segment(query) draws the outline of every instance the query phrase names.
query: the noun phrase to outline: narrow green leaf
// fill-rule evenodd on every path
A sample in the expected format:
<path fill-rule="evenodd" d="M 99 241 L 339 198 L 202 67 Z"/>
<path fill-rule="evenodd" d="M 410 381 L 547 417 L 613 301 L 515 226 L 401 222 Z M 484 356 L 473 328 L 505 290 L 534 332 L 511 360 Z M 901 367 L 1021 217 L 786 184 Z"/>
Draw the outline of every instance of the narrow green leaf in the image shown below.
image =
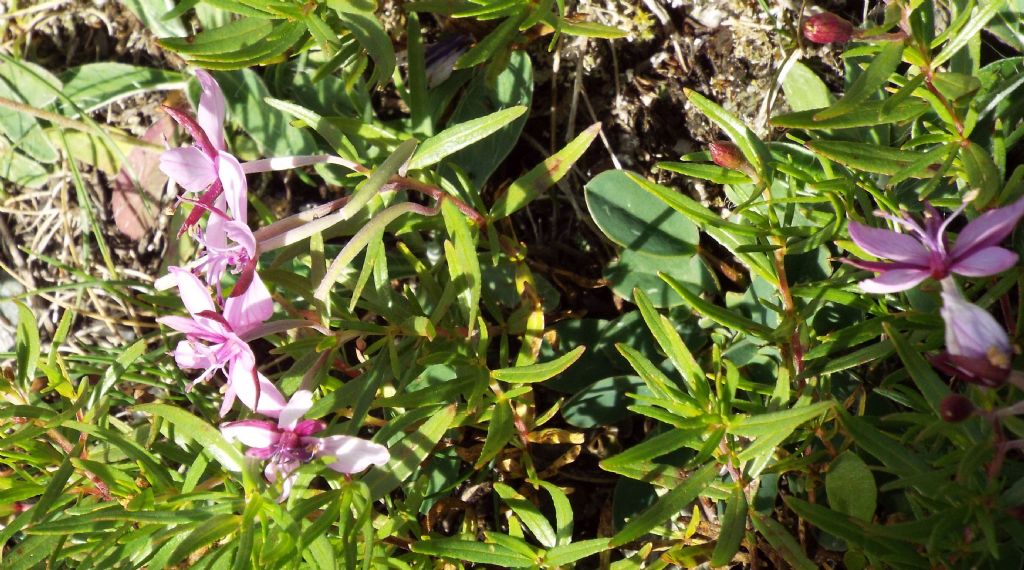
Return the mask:
<path fill-rule="evenodd" d="M 905 476 L 914 476 L 931 470 L 927 463 L 913 452 L 901 444 L 897 439 L 882 433 L 864 419 L 846 414 L 840 414 L 840 418 L 843 425 L 854 439 L 859 447 L 879 460 L 896 475 Z"/>
<path fill-rule="evenodd" d="M 497 401 L 488 426 L 486 438 L 475 466 L 480 469 L 505 448 L 509 441 L 515 433 L 512 408 L 506 399 Z"/>
<path fill-rule="evenodd" d="M 829 504 L 832 509 L 841 513 L 867 521 L 871 521 L 876 508 L 878 490 L 873 474 L 865 462 L 853 451 L 847 450 L 834 459 L 829 465 L 825 478 L 825 486 Z"/>
<path fill-rule="evenodd" d="M 806 65 L 798 61 L 794 63 L 785 77 L 782 85 L 785 96 L 790 108 L 797 112 L 814 110 L 826 107 L 831 104 L 831 96 L 827 85 Z"/>
<path fill-rule="evenodd" d="M 48 515 L 50 508 L 62 493 L 74 470 L 70 457 L 65 457 L 58 468 L 51 476 L 45 490 L 32 509 L 32 522 L 38 522 Z"/>
<path fill-rule="evenodd" d="M 692 162 L 658 162 L 655 167 L 688 176 L 710 181 L 719 184 L 748 184 L 752 181 L 743 173 L 712 164 Z"/>
<path fill-rule="evenodd" d="M 730 423 L 728 432 L 732 434 L 750 438 L 756 438 L 765 437 L 778 432 L 791 432 L 798 426 L 819 416 L 835 406 L 834 401 L 824 401 L 813 404 L 770 413 L 745 416 Z"/>
<path fill-rule="evenodd" d="M 568 171 L 586 151 L 601 130 L 601 123 L 595 123 L 582 132 L 572 141 L 556 153 L 513 182 L 505 193 L 500 196 L 491 209 L 490 216 L 492 220 L 499 220 L 508 216 L 524 207 L 563 178 Z"/>
<path fill-rule="evenodd" d="M 499 369 L 491 371 L 492 377 L 501 381 L 518 384 L 542 382 L 559 374 L 573 364 L 582 354 L 586 348 L 585 346 L 578 346 L 571 351 L 551 361 L 525 366 Z"/>
<path fill-rule="evenodd" d="M 519 25 L 526 17 L 528 11 L 524 9 L 518 15 L 507 18 L 483 39 L 459 58 L 455 65 L 455 69 L 463 69 L 470 68 L 492 59 L 492 56 L 507 45 L 511 38 L 518 30 Z"/>
<path fill-rule="evenodd" d="M 531 479 L 529 483 L 543 487 L 549 494 L 555 509 L 557 543 L 561 545 L 567 544 L 572 540 L 573 520 L 573 509 L 564 491 L 560 488 L 552 483 L 542 480 Z"/>
<path fill-rule="evenodd" d="M 1006 0 L 990 0 L 978 9 L 967 22 L 931 61 L 931 65 L 933 69 L 938 67 L 954 56 L 956 52 L 966 45 L 985 27 L 987 23 L 1003 9 Z"/>
<path fill-rule="evenodd" d="M 893 175 L 919 159 L 922 153 L 913 151 L 883 147 L 868 143 L 836 140 L 817 140 L 806 143 L 812 151 L 853 169 L 882 174 Z"/>
<path fill-rule="evenodd" d="M 103 373 L 103 378 L 90 395 L 88 407 L 90 410 L 98 405 L 103 397 L 129 369 L 136 360 L 144 354 L 147 343 L 147 339 L 141 339 L 125 349 Z"/>
<path fill-rule="evenodd" d="M 633 295 L 644 321 L 659 345 L 678 372 L 682 375 L 690 390 L 692 396 L 700 402 L 706 401 L 710 394 L 710 388 L 705 377 L 705 373 L 668 319 L 656 311 L 649 298 L 642 291 L 636 290 Z"/>
<path fill-rule="evenodd" d="M 610 539 L 606 538 L 595 538 L 558 546 L 548 549 L 544 557 L 543 562 L 549 567 L 560 567 L 574 563 L 588 556 L 602 552 L 609 548 Z"/>
<path fill-rule="evenodd" d="M 860 74 L 846 92 L 843 98 L 831 106 L 819 112 L 814 116 L 815 120 L 822 121 L 850 113 L 859 112 L 862 104 L 871 97 L 888 82 L 889 77 L 895 72 L 902 59 L 904 42 L 888 42 L 883 44 L 882 50 L 877 54 L 864 72 Z"/>
<path fill-rule="evenodd" d="M 446 257 L 449 261 L 448 265 L 449 275 L 453 283 L 459 286 L 460 291 L 458 296 L 467 320 L 467 336 L 473 336 L 478 314 L 482 289 L 482 278 L 479 258 L 476 251 L 476 242 L 465 214 L 459 210 L 451 200 L 442 199 L 441 209 L 445 224 L 452 242 L 445 242 Z"/>
<path fill-rule="evenodd" d="M 516 551 L 504 546 L 454 537 L 418 541 L 411 544 L 412 552 L 478 564 L 487 564 L 507 568 L 520 568 L 531 567 L 535 565 L 534 560 Z"/>
<path fill-rule="evenodd" d="M 327 4 L 336 12 L 343 26 L 352 33 L 360 44 L 367 52 L 374 63 L 374 70 L 370 80 L 372 84 L 381 85 L 389 81 L 394 73 L 396 58 L 391 40 L 372 10 L 364 10 L 357 7 L 351 2 L 344 0 L 328 0 Z"/>
<path fill-rule="evenodd" d="M 765 537 L 778 554 L 795 570 L 817 570 L 819 566 L 808 558 L 795 538 L 787 531 L 785 527 L 770 517 L 754 511 L 751 514 L 754 527 L 761 535 Z"/>
<path fill-rule="evenodd" d="M 538 541 L 547 548 L 552 548 L 557 544 L 557 538 L 555 532 L 548 521 L 536 506 L 509 486 L 502 483 L 496 482 L 493 487 L 496 492 L 522 521 Z"/>
<path fill-rule="evenodd" d="M 740 544 L 745 532 L 748 510 L 746 496 L 742 487 L 737 484 L 733 488 L 730 498 L 726 506 L 726 510 L 721 522 L 721 528 L 718 539 L 712 554 L 710 564 L 715 567 L 724 566 L 728 564 L 739 550 Z"/>
<path fill-rule="evenodd" d="M 242 521 L 242 516 L 225 514 L 212 517 L 198 526 L 174 549 L 168 561 L 168 565 L 174 565 L 186 557 L 238 530 Z"/>
<path fill-rule="evenodd" d="M 973 203 L 976 208 L 981 209 L 990 203 L 998 194 L 1002 186 L 1002 177 L 989 151 L 978 144 L 970 141 L 961 146 L 960 155 L 966 180 L 971 187 L 978 190 L 978 195 Z"/>
<path fill-rule="evenodd" d="M 144 404 L 134 407 L 136 411 L 152 414 L 163 418 L 175 425 L 178 430 L 179 435 L 192 439 L 201 445 L 203 450 L 207 452 L 226 469 L 235 472 L 241 472 L 244 462 L 242 455 L 237 449 L 226 441 L 220 431 L 201 419 L 182 409 L 175 406 L 164 404 Z"/>
<path fill-rule="evenodd" d="M 744 332 L 765 339 L 770 338 L 774 331 L 768 327 L 740 315 L 734 312 L 708 302 L 703 299 L 688 288 L 665 273 L 658 274 L 664 280 L 689 304 L 692 309 L 704 316 L 728 328 Z"/>
<path fill-rule="evenodd" d="M 627 172 L 628 176 L 641 187 L 660 198 L 667 204 L 687 217 L 702 229 L 713 227 L 743 235 L 749 235 L 753 236 L 760 235 L 761 231 L 754 227 L 737 224 L 724 220 L 719 216 L 696 201 L 681 193 L 674 190 L 649 181 L 635 173 Z"/>
<path fill-rule="evenodd" d="M 40 351 L 40 342 L 38 325 L 34 314 L 30 308 L 19 301 L 15 301 L 18 312 L 18 321 L 16 333 L 16 349 L 17 377 L 18 382 L 22 387 L 27 389 L 28 385 L 34 378 Z"/>
<path fill-rule="evenodd" d="M 671 517 L 682 511 L 687 505 L 699 496 L 714 479 L 717 473 L 717 465 L 713 462 L 705 465 L 689 475 L 683 482 L 658 499 L 656 503 L 628 522 L 625 527 L 612 538 L 609 546 L 616 547 L 621 546 L 639 538 L 658 525 L 663 523 Z"/>
<path fill-rule="evenodd" d="M 414 431 L 408 434 L 401 440 L 390 447 L 390 458 L 387 464 L 374 469 L 362 477 L 362 482 L 367 485 L 374 500 L 382 497 L 400 485 L 412 475 L 448 429 L 455 417 L 456 407 L 453 403 L 430 417 Z"/>
<path fill-rule="evenodd" d="M 718 125 L 739 148 L 747 160 L 762 179 L 767 178 L 766 168 L 770 158 L 769 151 L 762 141 L 740 120 L 720 106 L 694 91 L 689 89 L 684 89 L 684 93 L 689 101 L 710 119 Z"/>
<path fill-rule="evenodd" d="M 220 27 L 204 31 L 194 36 L 161 39 L 158 43 L 170 50 L 188 56 L 215 55 L 235 51 L 244 46 L 256 44 L 262 41 L 273 30 L 273 23 L 269 20 L 258 18 L 242 18 Z"/>
<path fill-rule="evenodd" d="M 625 37 L 629 34 L 622 29 L 593 22 L 581 21 L 583 22 L 571 22 L 564 19 L 560 19 L 559 31 L 564 34 L 585 37 L 608 39 L 617 39 Z"/>
<path fill-rule="evenodd" d="M 68 538 L 66 536 L 54 535 L 41 535 L 39 536 L 30 536 L 16 545 L 7 553 L 4 565 L 2 566 L 3 570 L 36 570 L 47 566 L 46 559 L 53 554 L 54 550 Z"/>
<path fill-rule="evenodd" d="M 165 70 L 113 62 L 88 63 L 72 68 L 61 74 L 61 79 L 64 84 L 64 93 L 82 112 L 89 112 L 118 100 L 134 95 L 151 91 L 181 89 L 185 86 L 184 78 L 181 73 Z"/>
<path fill-rule="evenodd" d="M 446 157 L 474 143 L 487 137 L 501 129 L 527 111 L 525 106 L 514 106 L 497 112 L 450 127 L 423 142 L 409 164 L 409 170 L 422 169 L 437 163 Z"/>
<path fill-rule="evenodd" d="M 920 351 L 911 346 L 904 336 L 897 331 L 888 323 L 883 323 L 883 329 L 895 348 L 913 381 L 927 401 L 929 405 L 936 414 L 940 414 L 941 401 L 950 394 L 949 386 L 939 378 L 932 367 L 922 355 Z"/>
<path fill-rule="evenodd" d="M 815 129 L 839 129 L 865 127 L 893 123 L 898 123 L 914 119 L 927 112 L 931 108 L 927 102 L 917 99 L 910 99 L 888 109 L 887 102 L 877 101 L 864 102 L 858 105 L 856 112 L 846 113 L 842 115 L 828 118 L 820 118 L 821 109 L 814 109 L 806 111 L 777 115 L 770 120 L 770 124 L 777 127 L 788 128 Z"/>

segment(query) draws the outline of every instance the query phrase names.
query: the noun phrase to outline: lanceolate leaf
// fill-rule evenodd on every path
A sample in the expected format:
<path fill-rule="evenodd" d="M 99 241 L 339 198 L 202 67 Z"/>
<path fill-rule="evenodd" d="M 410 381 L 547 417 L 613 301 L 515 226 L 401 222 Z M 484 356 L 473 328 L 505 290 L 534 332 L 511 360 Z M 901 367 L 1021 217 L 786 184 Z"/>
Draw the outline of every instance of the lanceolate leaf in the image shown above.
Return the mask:
<path fill-rule="evenodd" d="M 374 469 L 361 479 L 369 488 L 373 499 L 380 498 L 399 486 L 412 474 L 431 451 L 454 420 L 456 410 L 455 405 L 450 405 L 432 416 L 412 432 L 389 449 L 391 456 L 387 464 Z"/>
<path fill-rule="evenodd" d="M 656 526 L 664 523 L 671 517 L 682 511 L 689 503 L 698 497 L 715 477 L 717 473 L 717 464 L 709 463 L 688 475 L 684 482 L 659 498 L 655 504 L 627 523 L 625 527 L 612 538 L 611 546 L 616 547 L 621 546 L 641 537 Z"/>
<path fill-rule="evenodd" d="M 422 169 L 437 163 L 446 157 L 496 132 L 527 111 L 526 107 L 516 106 L 450 127 L 423 142 L 409 164 L 410 170 Z"/>
<path fill-rule="evenodd" d="M 536 566 L 534 560 L 522 554 L 503 545 L 480 542 L 474 539 L 453 538 L 437 538 L 415 542 L 410 546 L 413 552 L 479 564 L 487 564 L 502 568 L 523 568 Z"/>
<path fill-rule="evenodd" d="M 135 407 L 137 411 L 149 413 L 162 417 L 176 426 L 181 435 L 195 441 L 225 468 L 230 471 L 239 472 L 243 469 L 243 458 L 240 452 L 225 440 L 222 434 L 215 428 L 201 419 L 177 407 L 164 404 L 145 404 Z"/>
<path fill-rule="evenodd" d="M 726 132 L 729 137 L 740 149 L 746 159 L 763 180 L 767 178 L 767 164 L 770 159 L 769 151 L 762 141 L 740 120 L 720 106 L 695 91 L 688 89 L 683 89 L 688 100 L 710 119 Z"/>
<path fill-rule="evenodd" d="M 511 383 L 534 383 L 541 382 L 553 377 L 562 372 L 574 363 L 582 354 L 586 347 L 578 346 L 571 351 L 551 361 L 525 366 L 493 370 L 491 374 L 495 379 Z"/>
<path fill-rule="evenodd" d="M 600 131 L 601 123 L 595 123 L 586 129 L 562 149 L 513 182 L 505 193 L 495 202 L 490 212 L 492 220 L 498 220 L 508 216 L 524 207 L 561 179 L 590 146 Z"/>
<path fill-rule="evenodd" d="M 889 78 L 896 70 L 901 60 L 904 47 L 903 42 L 887 42 L 865 71 L 851 85 L 842 99 L 830 107 L 823 110 L 814 115 L 815 120 L 822 121 L 851 113 L 861 113 L 860 106 L 885 85 Z"/>

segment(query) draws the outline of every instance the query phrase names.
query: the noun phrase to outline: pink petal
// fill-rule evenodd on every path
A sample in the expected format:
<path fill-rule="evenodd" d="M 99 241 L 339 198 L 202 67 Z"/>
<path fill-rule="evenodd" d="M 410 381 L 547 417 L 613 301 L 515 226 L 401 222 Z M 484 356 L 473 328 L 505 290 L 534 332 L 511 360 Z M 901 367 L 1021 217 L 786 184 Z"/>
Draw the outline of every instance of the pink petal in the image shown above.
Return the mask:
<path fill-rule="evenodd" d="M 215 306 L 211 296 L 206 286 L 194 275 L 189 271 L 179 267 L 168 267 L 169 273 L 173 274 L 177 283 L 179 294 L 188 312 L 195 317 L 196 315 L 205 311 L 215 311 Z"/>
<path fill-rule="evenodd" d="M 248 447 L 257 448 L 264 448 L 272 446 L 277 443 L 280 437 L 280 433 L 276 426 L 271 422 L 259 420 L 243 420 L 221 424 L 221 431 L 225 438 L 231 441 L 239 441 Z"/>
<path fill-rule="evenodd" d="M 258 374 L 256 367 L 255 357 L 248 345 L 243 344 L 242 349 L 232 356 L 228 364 L 227 376 L 230 387 L 251 410 L 262 403 L 262 387 L 259 383 Z M 247 403 L 241 394 L 252 394 L 251 398 Z M 259 386 L 259 392 L 257 395 L 257 386 Z"/>
<path fill-rule="evenodd" d="M 983 277 L 998 274 L 1012 267 L 1017 263 L 1018 254 L 998 246 L 992 246 L 975 251 L 966 257 L 953 263 L 951 271 L 958 274 L 970 277 Z"/>
<path fill-rule="evenodd" d="M 292 430 L 296 426 L 298 422 L 312 406 L 313 398 L 312 391 L 301 389 L 294 393 L 283 410 L 281 412 L 278 424 L 281 429 Z"/>
<path fill-rule="evenodd" d="M 951 355 L 989 361 L 991 348 L 1007 356 L 1011 353 L 1010 344 L 1006 331 L 989 312 L 969 302 L 956 291 L 944 290 L 942 294 L 943 302 L 941 313 L 946 325 L 945 333 L 946 347 Z"/>
<path fill-rule="evenodd" d="M 930 275 L 929 271 L 914 269 L 899 269 L 886 271 L 875 278 L 863 281 L 859 283 L 859 287 L 867 293 L 882 294 L 897 292 L 912 288 L 925 279 Z"/>
<path fill-rule="evenodd" d="M 927 266 L 930 258 L 929 253 L 923 244 L 916 239 L 908 235 L 882 229 L 874 228 L 853 221 L 849 221 L 848 226 L 849 234 L 855 243 L 870 254 L 877 257 Z"/>
<path fill-rule="evenodd" d="M 253 233 L 247 225 L 238 221 L 233 220 L 224 223 L 224 230 L 228 238 L 242 246 L 250 257 L 256 256 L 256 241 Z"/>
<path fill-rule="evenodd" d="M 181 187 L 190 192 L 201 192 L 213 184 L 217 177 L 217 172 L 210 158 L 195 146 L 170 149 L 161 153 L 159 166 L 160 170 Z"/>
<path fill-rule="evenodd" d="M 210 215 L 205 229 L 204 240 L 208 248 L 219 250 L 223 250 L 227 248 L 227 240 L 226 225 L 229 221 L 217 215 Z M 223 195 L 219 195 L 214 201 L 212 205 L 217 210 L 224 211 L 226 207 L 226 201 Z"/>
<path fill-rule="evenodd" d="M 362 471 L 372 465 L 382 465 L 388 462 L 390 455 L 387 449 L 381 445 L 355 437 L 338 435 L 321 438 L 321 446 L 316 455 L 322 457 L 334 457 L 335 461 L 328 465 L 331 469 L 343 473 L 354 473 Z"/>
<path fill-rule="evenodd" d="M 258 401 L 254 382 L 246 382 L 232 383 L 231 387 L 240 401 L 249 409 L 266 416 L 277 418 L 286 405 L 284 396 L 264 375 L 257 373 L 259 388 L 259 397 Z"/>
<path fill-rule="evenodd" d="M 302 420 L 296 424 L 292 431 L 297 435 L 301 437 L 306 437 L 318 432 L 326 428 L 326 424 L 324 422 L 317 420 Z"/>
<path fill-rule="evenodd" d="M 273 314 L 273 301 L 269 291 L 258 275 L 254 274 L 251 283 L 244 293 L 235 297 L 229 297 L 224 304 L 224 316 L 236 334 L 243 335 L 250 330 L 260 325 Z"/>
<path fill-rule="evenodd" d="M 242 168 L 245 173 L 252 173 L 291 169 L 321 163 L 328 163 L 343 166 L 356 171 L 360 166 L 353 162 L 334 155 L 307 155 L 305 156 L 294 156 L 274 157 L 246 162 L 242 164 Z"/>
<path fill-rule="evenodd" d="M 244 224 L 247 223 L 247 185 L 244 173 L 237 159 L 229 153 L 221 151 L 218 156 L 216 168 L 217 174 L 223 185 L 229 213 L 238 221 Z"/>
<path fill-rule="evenodd" d="M 1024 213 L 1024 197 L 1008 206 L 988 211 L 966 225 L 959 234 L 950 256 L 955 259 L 968 255 L 972 252 L 996 245 L 1005 239 L 1014 229 Z"/>
<path fill-rule="evenodd" d="M 206 70 L 197 69 L 195 73 L 202 90 L 200 98 L 197 119 L 199 124 L 217 150 L 225 150 L 224 132 L 225 112 L 225 101 L 222 91 L 214 78 Z"/>
<path fill-rule="evenodd" d="M 268 481 L 275 482 L 279 475 L 283 477 L 282 484 L 282 492 L 277 501 L 282 502 L 288 498 L 295 481 L 296 477 L 293 473 L 301 464 L 296 461 L 287 461 L 279 462 L 271 461 L 265 469 L 265 475 Z"/>
<path fill-rule="evenodd" d="M 186 340 L 181 340 L 177 345 L 173 354 L 177 365 L 181 368 L 186 369 L 207 369 L 219 364 L 216 359 L 213 351 L 207 347 L 200 344 L 191 342 Z"/>
<path fill-rule="evenodd" d="M 210 330 L 192 318 L 180 316 L 166 316 L 162 317 L 158 317 L 156 321 L 176 331 L 189 335 L 199 336 L 213 340 Z"/>

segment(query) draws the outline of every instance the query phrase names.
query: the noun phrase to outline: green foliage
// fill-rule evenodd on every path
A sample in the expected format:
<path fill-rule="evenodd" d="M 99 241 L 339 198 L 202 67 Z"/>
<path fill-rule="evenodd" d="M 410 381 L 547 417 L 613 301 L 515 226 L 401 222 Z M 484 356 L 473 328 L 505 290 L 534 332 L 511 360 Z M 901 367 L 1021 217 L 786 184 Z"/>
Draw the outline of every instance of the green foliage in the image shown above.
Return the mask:
<path fill-rule="evenodd" d="M 1023 558 L 1021 424 L 1011 407 L 1022 396 L 1018 378 L 997 389 L 950 384 L 930 360 L 946 343 L 934 280 L 902 294 L 868 295 L 856 286 L 868 273 L 837 258 L 871 258 L 849 235 L 847 220 L 884 228 L 885 216 L 966 205 L 969 220 L 1022 196 L 1024 58 L 982 61 L 982 36 L 1021 49 L 1019 1 L 890 2 L 879 24 L 866 23 L 842 55 L 847 69 L 843 93 L 831 93 L 802 47 L 780 69 L 784 105 L 771 113 L 772 138 L 746 124 L 711 95 L 687 89 L 685 99 L 735 145 L 743 164 L 733 170 L 698 152 L 657 165 L 666 171 L 720 185 L 728 208 L 721 211 L 635 171 L 613 170 L 594 175 L 581 189 L 586 209 L 614 256 L 601 273 L 622 314 L 573 319 L 517 232 L 544 194 L 569 177 L 601 131 L 596 123 L 541 161 L 509 161 L 534 105 L 534 63 L 527 51 L 542 36 L 622 37 L 620 31 L 575 17 L 560 0 L 494 2 L 419 0 L 403 4 L 405 63 L 371 0 L 183 0 L 172 11 L 156 0 L 132 0 L 126 4 L 168 49 L 194 67 L 213 70 L 227 97 L 227 146 L 244 163 L 271 156 L 322 155 L 288 181 L 345 196 L 281 220 L 256 192 L 249 194 L 259 273 L 275 296 L 275 317 L 251 337 L 261 372 L 287 396 L 307 389 L 317 395 L 306 417 L 324 422 L 322 436 L 362 437 L 388 449 L 386 463 L 341 476 L 310 450 L 287 485 L 222 433 L 223 421 L 261 418 L 248 410 L 219 409 L 221 372 L 195 386 L 168 355 L 180 339 L 165 329 L 138 328 L 125 346 L 79 354 L 59 350 L 78 316 L 66 310 L 51 344 L 43 343 L 35 313 L 19 302 L 12 374 L 3 375 L 0 505 L 1 568 L 379 568 L 427 568 L 442 564 L 527 568 L 591 567 L 727 566 L 756 555 L 803 570 L 841 553 L 847 567 L 1007 567 Z M 57 74 L 5 55 L 0 62 L 0 177 L 21 187 L 43 189 L 66 155 L 116 174 L 134 149 L 155 149 L 92 120 L 91 113 L 127 96 L 189 87 L 190 74 L 112 62 L 88 63 Z M 600 450 L 600 476 L 609 478 L 611 527 L 579 520 L 588 487 L 560 474 L 586 447 Z M 964 277 L 968 298 L 1021 330 L 1020 270 L 987 282 Z M 87 279 L 77 285 L 97 287 L 149 316 L 182 313 L 179 295 L 132 281 Z M 458 18 L 474 31 L 439 70 L 422 26 L 435 18 Z M 71 163 L 83 219 L 112 275 L 117 277 L 78 169 Z M 944 402 L 955 392 L 981 411 L 958 423 L 942 422 Z M 241 277 L 229 275 L 224 295 L 239 294 Z M 188 263 L 184 251 L 168 254 L 167 266 Z M 250 173 L 249 180 L 276 183 L 278 178 Z"/>

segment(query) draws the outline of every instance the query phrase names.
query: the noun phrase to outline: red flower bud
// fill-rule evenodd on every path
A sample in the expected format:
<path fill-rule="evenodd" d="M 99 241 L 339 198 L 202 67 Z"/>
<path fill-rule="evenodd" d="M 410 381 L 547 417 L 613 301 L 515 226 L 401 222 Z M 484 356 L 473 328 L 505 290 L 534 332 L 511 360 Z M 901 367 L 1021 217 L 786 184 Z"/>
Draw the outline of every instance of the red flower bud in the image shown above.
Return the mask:
<path fill-rule="evenodd" d="M 746 161 L 738 147 L 733 143 L 726 141 L 715 141 L 708 146 L 712 161 L 716 164 L 727 169 L 736 170 L 740 169 L 746 162 Z"/>
<path fill-rule="evenodd" d="M 944 421 L 955 423 L 960 422 L 968 418 L 974 412 L 974 404 L 965 396 L 958 394 L 951 394 L 943 399 L 940 405 L 940 415 Z"/>
<path fill-rule="evenodd" d="M 812 42 L 820 44 L 837 43 L 844 43 L 850 40 L 854 34 L 854 27 L 850 22 L 835 14 L 828 12 L 824 12 L 810 17 L 803 23 L 803 34 L 805 38 Z"/>

